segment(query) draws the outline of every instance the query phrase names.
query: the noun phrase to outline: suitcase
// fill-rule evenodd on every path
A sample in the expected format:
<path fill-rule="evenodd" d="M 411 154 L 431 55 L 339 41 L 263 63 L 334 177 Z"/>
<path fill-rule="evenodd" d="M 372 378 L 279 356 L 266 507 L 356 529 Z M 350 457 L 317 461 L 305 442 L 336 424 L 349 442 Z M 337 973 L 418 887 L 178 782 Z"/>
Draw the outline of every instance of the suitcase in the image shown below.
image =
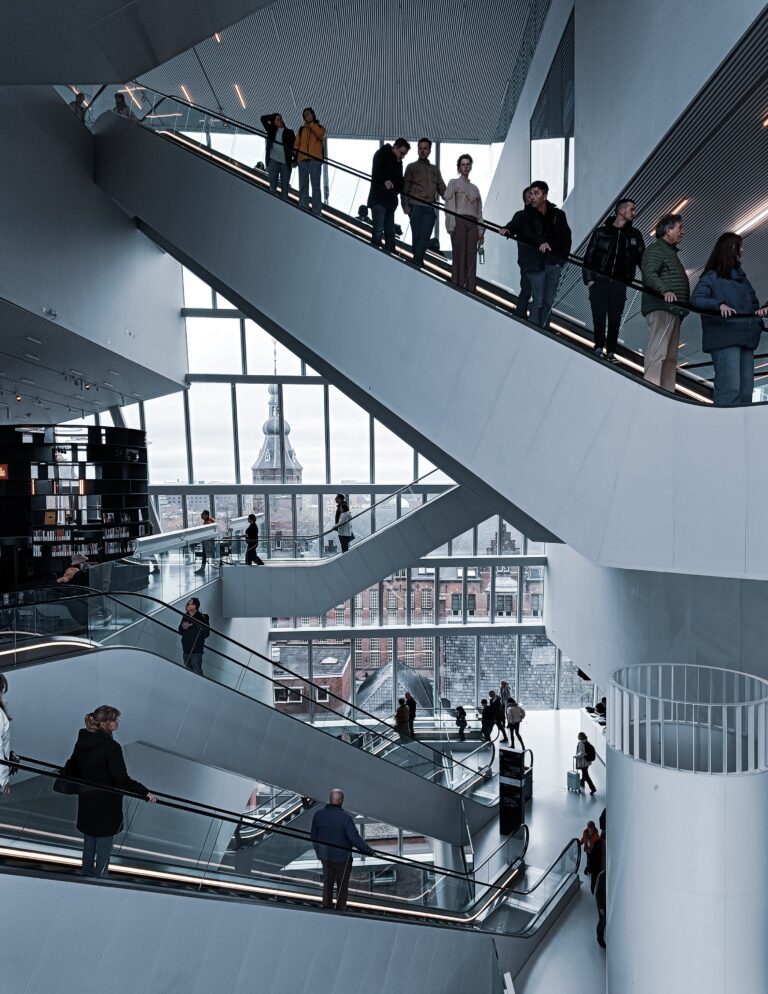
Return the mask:
<path fill-rule="evenodd" d="M 567 772 L 567 790 L 580 793 L 581 789 L 580 772 L 575 767 L 575 756 L 574 759 L 574 768 Z"/>

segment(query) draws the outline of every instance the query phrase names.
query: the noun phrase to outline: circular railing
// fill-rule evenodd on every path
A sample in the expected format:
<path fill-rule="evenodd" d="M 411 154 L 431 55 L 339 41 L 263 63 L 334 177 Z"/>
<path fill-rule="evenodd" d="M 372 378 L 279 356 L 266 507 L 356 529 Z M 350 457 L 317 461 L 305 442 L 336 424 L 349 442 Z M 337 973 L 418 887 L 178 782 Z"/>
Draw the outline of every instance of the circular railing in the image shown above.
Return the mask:
<path fill-rule="evenodd" d="M 761 772 L 768 769 L 768 681 L 732 670 L 692 665 L 644 664 L 621 669 L 614 674 L 609 689 L 606 733 L 609 747 L 639 761 L 667 768 L 712 775 Z"/>

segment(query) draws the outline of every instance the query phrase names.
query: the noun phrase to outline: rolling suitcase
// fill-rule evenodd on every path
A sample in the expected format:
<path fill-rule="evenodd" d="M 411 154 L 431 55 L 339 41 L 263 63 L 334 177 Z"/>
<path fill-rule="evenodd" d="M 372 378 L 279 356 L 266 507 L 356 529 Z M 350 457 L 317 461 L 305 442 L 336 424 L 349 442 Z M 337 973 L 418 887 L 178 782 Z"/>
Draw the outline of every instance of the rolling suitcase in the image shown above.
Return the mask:
<path fill-rule="evenodd" d="M 567 772 L 567 787 L 568 791 L 581 792 L 581 788 L 580 773 L 575 767 L 576 756 L 573 759 L 574 768 Z"/>

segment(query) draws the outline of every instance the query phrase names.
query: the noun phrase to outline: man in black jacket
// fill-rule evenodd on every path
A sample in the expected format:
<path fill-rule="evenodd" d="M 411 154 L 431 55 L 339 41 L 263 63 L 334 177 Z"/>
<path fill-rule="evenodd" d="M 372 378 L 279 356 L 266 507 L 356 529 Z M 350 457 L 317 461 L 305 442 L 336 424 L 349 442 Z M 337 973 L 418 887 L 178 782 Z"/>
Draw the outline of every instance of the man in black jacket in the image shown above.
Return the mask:
<path fill-rule="evenodd" d="M 645 247 L 642 233 L 632 225 L 636 212 L 635 202 L 630 198 L 622 198 L 616 205 L 614 218 L 597 227 L 591 235 L 584 258 L 583 279 L 588 288 L 593 319 L 595 345 L 593 352 L 600 357 L 605 347 L 607 361 L 616 362 L 615 353 L 623 312 L 626 302 L 626 285 L 632 281 L 641 262 Z"/>
<path fill-rule="evenodd" d="M 531 296 L 530 283 L 527 272 L 524 268 L 521 259 L 521 243 L 518 241 L 518 264 L 520 268 L 520 290 L 517 297 L 516 316 L 525 319 L 528 315 L 528 308 Z M 500 229 L 499 234 L 508 238 L 513 237 L 517 238 L 524 215 L 524 209 L 530 202 L 530 187 L 525 187 L 522 193 L 522 197 L 524 206 L 523 210 L 516 212 L 504 228 Z"/>
<path fill-rule="evenodd" d="M 280 113 L 261 116 L 261 121 L 266 133 L 266 159 L 270 189 L 273 193 L 277 191 L 278 178 L 281 186 L 281 196 L 288 198 L 290 183 L 290 177 L 294 156 L 295 133 L 286 127 L 283 117 Z"/>
<path fill-rule="evenodd" d="M 532 299 L 530 311 L 530 321 L 542 327 L 547 325 L 558 288 L 562 267 L 570 254 L 571 246 L 571 231 L 564 212 L 548 201 L 548 184 L 542 180 L 536 180 L 529 186 L 528 201 L 518 227 L 520 267 L 526 272 L 530 282 Z"/>
<path fill-rule="evenodd" d="M 371 210 L 373 224 L 372 243 L 376 248 L 380 248 L 382 236 L 384 237 L 384 250 L 391 254 L 395 248 L 395 229 L 394 218 L 399 196 L 402 192 L 404 180 L 402 163 L 411 146 L 405 138 L 397 138 L 393 145 L 385 144 L 374 155 L 372 164 L 371 185 L 367 203 Z"/>
<path fill-rule="evenodd" d="M 323 866 L 323 908 L 332 909 L 335 884 L 337 888 L 336 911 L 346 910 L 349 883 L 352 866 L 352 850 L 356 849 L 366 855 L 375 855 L 374 851 L 360 836 L 351 817 L 343 808 L 344 795 L 342 790 L 335 788 L 330 791 L 329 804 L 314 813 L 311 828 L 311 838 L 317 856 Z"/>
<path fill-rule="evenodd" d="M 248 525 L 245 530 L 245 536 L 247 544 L 245 556 L 245 563 L 247 566 L 260 565 L 264 565 L 263 561 L 258 555 L 257 550 L 259 538 L 259 533 L 255 514 L 248 514 Z"/>

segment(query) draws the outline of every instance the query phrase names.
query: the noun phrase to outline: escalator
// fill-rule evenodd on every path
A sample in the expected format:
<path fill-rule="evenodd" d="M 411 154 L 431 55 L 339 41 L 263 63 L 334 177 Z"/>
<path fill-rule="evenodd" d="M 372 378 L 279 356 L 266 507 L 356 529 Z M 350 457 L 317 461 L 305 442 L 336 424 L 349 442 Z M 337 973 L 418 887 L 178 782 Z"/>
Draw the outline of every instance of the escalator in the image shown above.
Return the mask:
<path fill-rule="evenodd" d="M 95 687 L 101 699 L 119 702 L 120 709 L 133 715 L 123 726 L 125 735 L 195 761 L 289 788 L 302 796 L 322 796 L 341 781 L 359 810 L 387 822 L 396 812 L 399 825 L 458 846 L 495 816 L 493 807 L 472 798 L 472 790 L 481 784 L 490 759 L 481 751 L 468 760 L 427 742 L 398 735 L 389 723 L 308 679 L 308 674 L 286 668 L 241 643 L 212 629 L 206 645 L 201 676 L 182 666 L 178 627 L 184 614 L 150 596 L 126 592 L 107 595 L 94 592 L 62 597 L 59 589 L 43 600 L 0 609 L 0 660 L 6 673 L 15 667 L 13 682 L 22 743 L 34 741 L 43 722 L 46 750 L 50 755 L 63 755 Z M 40 665 L 45 665 L 45 701 L 39 700 Z"/>
<path fill-rule="evenodd" d="M 103 896 L 111 924 L 129 914 L 135 920 L 151 922 L 141 946 L 143 960 L 171 956 L 181 937 L 176 928 L 197 931 L 197 915 L 219 938 L 222 919 L 230 937 L 219 950 L 216 943 L 204 942 L 205 954 L 223 968 L 243 928 L 259 935 L 272 962 L 289 937 L 296 956 L 309 963 L 318 949 L 314 941 L 335 942 L 337 960 L 358 959 L 341 936 L 357 936 L 367 956 L 377 963 L 417 926 L 411 940 L 421 956 L 420 990 L 455 990 L 455 978 L 429 967 L 430 950 L 442 949 L 452 967 L 462 973 L 450 944 L 470 960 L 477 973 L 473 990 L 500 990 L 488 981 L 504 972 L 517 973 L 579 886 L 580 843 L 573 838 L 545 870 L 525 865 L 528 835 L 525 827 L 503 841 L 482 865 L 468 865 L 461 871 L 443 867 L 429 849 L 413 858 L 375 847 L 373 856 L 353 855 L 347 913 L 321 911 L 322 874 L 308 832 L 168 794 L 159 794 L 156 806 L 124 794 L 124 829 L 116 838 L 108 880 L 84 880 L 76 876 L 82 839 L 74 829 L 76 798 L 51 790 L 59 771 L 48 763 L 22 756 L 0 824 L 0 884 L 4 909 L 12 908 L 17 930 L 26 935 L 25 915 L 33 916 L 55 947 L 46 909 L 51 907 L 79 922 L 87 906 L 91 943 Z M 245 824 L 294 838 L 300 853 L 288 866 L 244 863 L 236 837 Z M 76 989 L 66 971 L 78 969 L 70 955 L 61 959 L 59 988 Z M 268 984 L 262 971 L 258 979 L 270 991 L 305 989 L 276 979 Z M 66 777 L 73 790 L 89 789 L 85 783 Z M 161 986 L 137 983 L 132 989 L 162 990 Z M 330 989 L 314 976 L 312 990 Z M 39 966 L 39 957 L 13 957 Z M 246 955 L 242 947 L 236 961 L 239 969 Z M 121 930 L 121 948 L 132 947 Z M 24 899 L 12 900 L 23 885 Z"/>
<path fill-rule="evenodd" d="M 762 490 L 760 451 L 768 423 L 766 405 L 728 410 L 711 409 L 709 385 L 680 369 L 675 397 L 638 380 L 639 356 L 623 350 L 615 367 L 590 355 L 591 339 L 581 318 L 563 312 L 582 276 L 579 260 L 568 260 L 561 282 L 564 294 L 546 331 L 514 317 L 515 298 L 502 288 L 482 283 L 474 296 L 446 283 L 446 264 L 432 255 L 425 272 L 404 264 L 406 249 L 392 258 L 363 244 L 370 230 L 350 215 L 368 187 L 359 173 L 345 209 L 327 208 L 319 219 L 264 191 L 264 176 L 190 137 L 105 115 L 96 125 L 96 181 L 147 234 L 387 426 L 532 538 L 564 541 L 594 563 L 652 570 L 766 578 L 768 560 L 754 551 L 768 546 L 768 522 L 750 495 Z M 713 535 L 709 507 L 741 508 L 730 528 Z M 291 294 L 286 273 L 299 274 L 312 293 Z"/>

